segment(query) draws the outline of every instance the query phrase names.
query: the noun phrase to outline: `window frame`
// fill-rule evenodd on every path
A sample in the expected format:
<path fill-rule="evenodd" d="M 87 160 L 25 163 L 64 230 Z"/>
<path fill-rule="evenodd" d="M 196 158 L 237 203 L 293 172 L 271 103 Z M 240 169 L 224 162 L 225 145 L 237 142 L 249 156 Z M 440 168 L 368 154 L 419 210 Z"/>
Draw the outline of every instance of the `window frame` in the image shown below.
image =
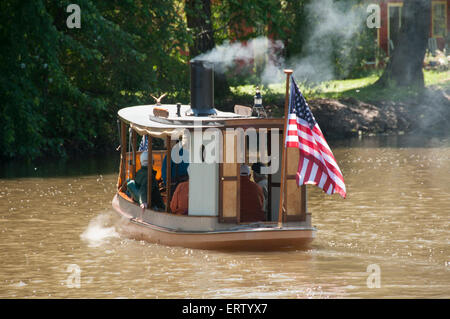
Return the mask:
<path fill-rule="evenodd" d="M 431 37 L 434 38 L 445 38 L 447 34 L 447 25 L 448 21 L 447 12 L 447 1 L 444 1 L 441 0 L 437 1 L 432 1 L 431 16 Z M 444 25 L 443 34 L 435 34 L 435 27 L 434 29 L 435 23 L 435 7 L 439 6 L 441 5 L 443 6 L 444 18 Z"/>

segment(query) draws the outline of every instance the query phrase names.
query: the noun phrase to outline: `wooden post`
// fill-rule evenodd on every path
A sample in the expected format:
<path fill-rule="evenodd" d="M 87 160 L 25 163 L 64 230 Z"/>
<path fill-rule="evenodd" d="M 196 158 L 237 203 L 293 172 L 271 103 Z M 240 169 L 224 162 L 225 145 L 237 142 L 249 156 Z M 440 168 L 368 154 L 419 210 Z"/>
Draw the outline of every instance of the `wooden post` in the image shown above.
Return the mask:
<path fill-rule="evenodd" d="M 152 145 L 152 137 L 149 135 L 147 135 L 148 149 L 148 166 L 147 187 L 147 200 L 148 208 L 151 209 L 152 205 L 152 191 L 153 171 L 153 166 Z"/>
<path fill-rule="evenodd" d="M 284 196 L 286 181 L 286 169 L 287 155 L 285 142 L 286 140 L 286 131 L 289 119 L 288 120 L 289 108 L 289 91 L 290 87 L 289 83 L 290 81 L 290 77 L 294 70 L 284 70 L 286 77 L 286 88 L 285 101 L 284 124 L 282 146 L 282 157 L 281 170 L 280 193 L 279 203 L 278 220 L 278 227 L 282 227 L 284 211 L 283 208 L 285 200 L 285 194 Z"/>
<path fill-rule="evenodd" d="M 268 194 L 267 213 L 267 221 L 272 221 L 272 174 L 268 174 Z M 266 141 L 267 147 L 267 155 L 270 156 L 272 162 L 271 163 L 273 164 L 272 154 L 271 139 L 271 129 L 269 129 L 267 133 L 267 137 Z"/>
<path fill-rule="evenodd" d="M 131 170 L 132 175 L 131 179 L 135 179 L 136 175 L 136 149 L 137 139 L 137 135 L 135 130 L 132 130 L 132 167 L 133 165 L 132 172 Z"/>
<path fill-rule="evenodd" d="M 166 138 L 167 149 L 166 156 L 166 186 L 167 192 L 166 190 L 167 197 L 166 212 L 170 212 L 171 192 L 171 137 L 168 135 Z"/>
<path fill-rule="evenodd" d="M 238 148 L 238 140 L 242 137 L 239 135 L 243 132 L 239 131 L 236 131 L 234 138 L 234 148 L 236 167 L 236 174 L 237 178 L 236 183 L 236 217 L 237 223 L 241 223 L 241 199 L 242 201 L 241 192 L 241 184 L 240 169 L 241 165 L 239 162 L 239 158 L 240 158 L 238 153 L 240 150 L 240 148 Z M 244 150 L 245 152 L 245 148 L 244 146 Z"/>
<path fill-rule="evenodd" d="M 127 143 L 127 126 L 125 122 L 121 120 L 121 164 L 120 177 L 120 181 L 121 185 L 119 185 L 119 191 L 126 183 L 126 159 L 127 153 L 126 155 Z"/>
<path fill-rule="evenodd" d="M 306 220 L 307 206 L 307 194 L 306 185 L 303 185 L 300 187 L 301 191 L 301 215 L 300 219 L 301 221 L 305 221 Z"/>

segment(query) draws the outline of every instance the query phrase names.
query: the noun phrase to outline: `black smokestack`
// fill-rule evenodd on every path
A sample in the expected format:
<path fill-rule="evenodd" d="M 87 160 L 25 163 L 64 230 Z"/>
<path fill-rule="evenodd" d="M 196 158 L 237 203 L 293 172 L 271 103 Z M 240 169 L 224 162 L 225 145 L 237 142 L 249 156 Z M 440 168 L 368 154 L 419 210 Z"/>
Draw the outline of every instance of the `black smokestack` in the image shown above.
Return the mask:
<path fill-rule="evenodd" d="M 215 114 L 214 105 L 214 71 L 213 64 L 205 61 L 196 60 L 190 62 L 191 81 L 191 108 L 195 116 L 205 116 Z"/>

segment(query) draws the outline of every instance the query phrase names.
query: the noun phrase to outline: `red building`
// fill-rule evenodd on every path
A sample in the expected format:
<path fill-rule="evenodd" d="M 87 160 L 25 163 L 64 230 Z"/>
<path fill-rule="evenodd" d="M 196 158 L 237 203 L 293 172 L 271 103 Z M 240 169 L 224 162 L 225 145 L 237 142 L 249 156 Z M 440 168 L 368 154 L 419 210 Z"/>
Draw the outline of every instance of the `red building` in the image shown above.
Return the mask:
<path fill-rule="evenodd" d="M 380 6 L 381 26 L 378 30 L 378 45 L 389 55 L 396 43 L 401 25 L 403 4 L 405 0 L 379 0 L 377 1 Z M 429 38 L 429 46 L 442 50 L 447 47 L 447 53 L 448 55 L 450 45 L 449 41 L 450 21 L 450 0 L 429 0 L 431 3 L 431 8 Z"/>

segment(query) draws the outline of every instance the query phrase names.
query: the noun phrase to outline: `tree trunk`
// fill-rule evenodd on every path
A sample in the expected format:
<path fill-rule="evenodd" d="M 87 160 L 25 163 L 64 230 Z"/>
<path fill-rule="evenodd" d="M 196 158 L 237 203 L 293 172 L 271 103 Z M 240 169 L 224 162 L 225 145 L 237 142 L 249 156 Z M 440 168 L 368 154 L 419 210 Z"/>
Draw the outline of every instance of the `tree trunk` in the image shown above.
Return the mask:
<path fill-rule="evenodd" d="M 211 16 L 211 0 L 186 0 L 186 4 L 185 8 L 188 28 L 192 29 L 193 41 L 189 48 L 191 60 L 200 54 L 212 50 L 215 46 L 214 35 Z M 230 93 L 228 82 L 224 74 L 215 72 L 214 75 L 214 94 L 216 97 L 223 98 Z"/>
<path fill-rule="evenodd" d="M 186 8 L 187 26 L 193 31 L 193 42 L 189 48 L 191 59 L 202 53 L 206 52 L 214 48 L 215 44 L 213 34 L 211 15 L 211 4 L 210 0 L 186 0 Z"/>
<path fill-rule="evenodd" d="M 430 27 L 431 12 L 431 1 L 427 0 L 409 0 L 404 2 L 402 21 L 398 42 L 392 53 L 388 63 L 383 74 L 376 83 L 384 87 L 399 86 L 412 86 L 424 88 L 423 62 L 427 46 Z"/>

